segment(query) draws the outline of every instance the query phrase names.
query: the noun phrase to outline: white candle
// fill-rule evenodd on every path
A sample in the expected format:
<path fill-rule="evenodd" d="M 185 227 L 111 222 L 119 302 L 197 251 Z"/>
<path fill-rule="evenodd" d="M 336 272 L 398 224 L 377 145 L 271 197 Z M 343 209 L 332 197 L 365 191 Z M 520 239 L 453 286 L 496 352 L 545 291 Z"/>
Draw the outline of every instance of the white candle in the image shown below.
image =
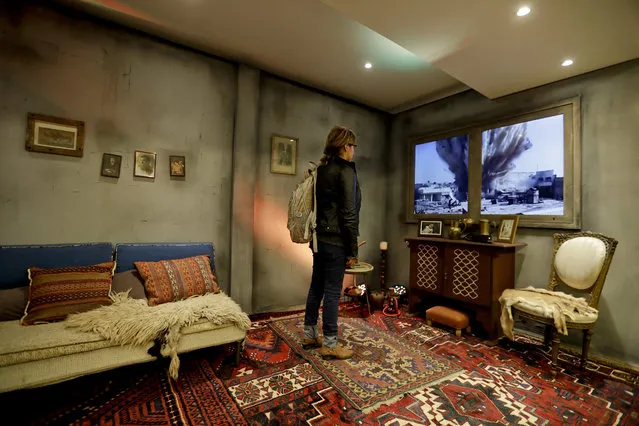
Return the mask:
<path fill-rule="evenodd" d="M 380 241 L 380 250 L 387 250 L 388 248 L 388 243 L 386 241 L 382 241 L 381 243 Z"/>

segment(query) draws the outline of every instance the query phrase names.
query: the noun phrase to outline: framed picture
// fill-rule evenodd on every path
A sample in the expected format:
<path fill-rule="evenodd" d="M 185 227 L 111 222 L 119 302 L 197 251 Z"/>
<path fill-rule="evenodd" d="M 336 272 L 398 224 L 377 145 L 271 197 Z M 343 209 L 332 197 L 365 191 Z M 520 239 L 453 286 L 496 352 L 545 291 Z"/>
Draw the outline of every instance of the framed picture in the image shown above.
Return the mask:
<path fill-rule="evenodd" d="M 297 147 L 298 139 L 284 136 L 274 135 L 272 136 L 271 159 L 271 172 L 283 174 L 296 175 L 297 153 Z"/>
<path fill-rule="evenodd" d="M 134 177 L 141 177 L 148 178 L 152 179 L 155 178 L 156 168 L 156 153 L 136 150 L 134 160 Z"/>
<path fill-rule="evenodd" d="M 173 156 L 169 156 L 169 160 L 170 176 L 173 177 L 185 177 L 185 156 L 177 156 L 171 155 Z"/>
<path fill-rule="evenodd" d="M 104 153 L 102 158 L 101 171 L 101 176 L 119 178 L 120 174 L 121 167 L 122 157 L 119 155 Z"/>
<path fill-rule="evenodd" d="M 519 216 L 509 216 L 501 219 L 498 232 L 497 241 L 501 242 L 512 243 L 514 242 L 517 228 L 519 221 Z"/>
<path fill-rule="evenodd" d="M 427 220 L 420 220 L 419 224 L 418 235 L 421 236 L 442 237 L 443 221 Z"/>
<path fill-rule="evenodd" d="M 84 121 L 79 121 L 68 119 L 29 113 L 27 119 L 27 129 L 26 150 L 33 152 L 38 152 L 70 156 L 79 157 L 83 156 L 85 126 Z"/>

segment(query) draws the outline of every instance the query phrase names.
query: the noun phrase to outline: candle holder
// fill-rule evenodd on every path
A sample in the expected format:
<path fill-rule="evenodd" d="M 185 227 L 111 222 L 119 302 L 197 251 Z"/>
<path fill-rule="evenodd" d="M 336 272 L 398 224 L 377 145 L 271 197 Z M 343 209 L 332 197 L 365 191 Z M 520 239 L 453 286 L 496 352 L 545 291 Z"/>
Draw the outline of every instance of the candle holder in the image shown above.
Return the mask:
<path fill-rule="evenodd" d="M 380 244 L 380 265 L 379 269 L 380 279 L 380 288 L 385 294 L 387 289 L 386 286 L 385 275 L 387 264 L 386 266 L 387 260 L 387 249 L 388 247 L 387 242 L 383 241 Z"/>

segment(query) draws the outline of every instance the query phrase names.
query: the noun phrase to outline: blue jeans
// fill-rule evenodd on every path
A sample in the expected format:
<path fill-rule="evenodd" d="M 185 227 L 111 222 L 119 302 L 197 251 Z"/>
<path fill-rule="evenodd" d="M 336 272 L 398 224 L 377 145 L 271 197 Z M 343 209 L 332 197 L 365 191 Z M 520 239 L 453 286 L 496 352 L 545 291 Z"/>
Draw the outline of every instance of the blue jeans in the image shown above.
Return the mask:
<path fill-rule="evenodd" d="M 346 266 L 346 257 L 344 248 L 333 244 L 318 242 L 318 252 L 313 254 L 313 267 L 312 280 L 308 294 L 306 306 L 304 326 L 317 326 L 320 305 L 323 298 L 323 331 L 324 337 L 332 337 L 337 338 L 338 330 L 338 308 Z"/>

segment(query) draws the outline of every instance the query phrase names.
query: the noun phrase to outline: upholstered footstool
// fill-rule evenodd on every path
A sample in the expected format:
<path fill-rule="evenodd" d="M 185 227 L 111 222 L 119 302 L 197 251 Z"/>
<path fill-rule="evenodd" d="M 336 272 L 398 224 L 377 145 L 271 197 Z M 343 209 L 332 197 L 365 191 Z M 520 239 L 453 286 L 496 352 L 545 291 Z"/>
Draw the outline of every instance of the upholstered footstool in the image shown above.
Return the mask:
<path fill-rule="evenodd" d="M 462 329 L 466 329 L 466 332 L 470 333 L 471 329 L 469 325 L 469 319 L 466 314 L 457 310 L 443 306 L 436 306 L 426 310 L 426 316 L 427 324 L 430 326 L 433 322 L 441 324 L 454 328 L 456 336 L 461 336 Z"/>

